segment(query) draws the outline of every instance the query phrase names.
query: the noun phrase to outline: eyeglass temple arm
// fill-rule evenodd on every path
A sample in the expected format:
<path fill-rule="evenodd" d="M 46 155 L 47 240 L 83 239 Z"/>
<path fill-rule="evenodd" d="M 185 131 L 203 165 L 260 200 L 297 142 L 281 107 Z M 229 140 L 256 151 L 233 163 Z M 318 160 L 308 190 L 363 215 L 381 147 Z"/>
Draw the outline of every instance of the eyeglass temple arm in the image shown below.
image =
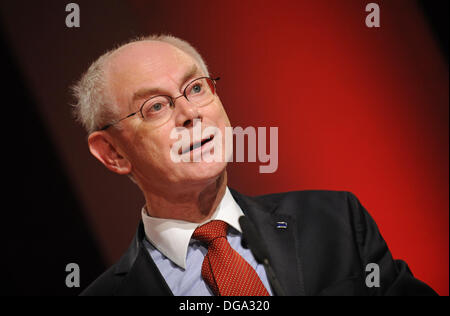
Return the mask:
<path fill-rule="evenodd" d="M 137 114 L 139 111 L 132 113 L 128 115 L 125 117 L 113 122 L 106 125 L 99 130 L 102 131 L 103 131 L 116 124 L 122 121 L 123 120 L 124 120 Z"/>

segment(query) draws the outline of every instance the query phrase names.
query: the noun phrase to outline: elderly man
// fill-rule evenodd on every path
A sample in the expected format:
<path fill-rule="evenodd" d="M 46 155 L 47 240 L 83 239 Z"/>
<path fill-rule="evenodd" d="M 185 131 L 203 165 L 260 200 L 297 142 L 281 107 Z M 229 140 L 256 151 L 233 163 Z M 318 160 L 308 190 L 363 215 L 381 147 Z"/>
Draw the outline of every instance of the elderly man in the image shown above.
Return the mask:
<path fill-rule="evenodd" d="M 248 197 L 228 188 L 226 166 L 228 160 L 226 130 L 230 123 L 216 90 L 217 78 L 210 77 L 205 63 L 197 51 L 187 42 L 171 36 L 152 36 L 131 41 L 99 57 L 73 88 L 77 99 L 74 113 L 89 133 L 88 142 L 91 153 L 108 169 L 118 174 L 127 175 L 139 186 L 147 202 L 141 211 L 142 219 L 133 242 L 122 258 L 84 291 L 84 295 L 374 295 L 435 294 L 431 288 L 414 278 L 404 262 L 393 259 L 374 222 L 355 197 L 348 192 L 306 191 Z M 176 131 L 187 131 L 192 138 L 174 151 Z M 203 131 L 211 127 L 214 132 L 196 139 L 193 130 L 199 127 Z M 204 154 L 220 151 L 220 159 L 203 159 Z M 249 221 L 243 222 L 239 220 L 243 215 Z"/>

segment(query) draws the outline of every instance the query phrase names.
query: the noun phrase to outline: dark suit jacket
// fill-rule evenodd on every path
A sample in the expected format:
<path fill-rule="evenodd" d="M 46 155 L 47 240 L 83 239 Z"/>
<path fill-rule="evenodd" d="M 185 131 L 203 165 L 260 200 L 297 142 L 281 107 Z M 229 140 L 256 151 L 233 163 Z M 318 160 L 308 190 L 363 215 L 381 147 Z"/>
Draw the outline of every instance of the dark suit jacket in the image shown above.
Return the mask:
<path fill-rule="evenodd" d="M 271 264 L 280 283 L 287 295 L 436 295 L 434 291 L 424 283 L 414 278 L 405 262 L 393 259 L 373 220 L 354 195 L 347 192 L 325 191 L 303 191 L 273 194 L 256 197 L 248 197 L 230 189 L 234 198 L 259 232 L 269 251 Z M 119 262 L 112 266 L 87 288 L 81 295 L 173 295 L 142 242 L 145 237 L 143 225 L 141 221 L 134 240 Z M 380 287 L 366 287 L 366 277 L 372 270 L 366 272 L 366 265 L 370 263 L 377 263 L 380 269 Z M 287 222 L 287 228 L 281 229 L 276 227 L 277 222 Z"/>

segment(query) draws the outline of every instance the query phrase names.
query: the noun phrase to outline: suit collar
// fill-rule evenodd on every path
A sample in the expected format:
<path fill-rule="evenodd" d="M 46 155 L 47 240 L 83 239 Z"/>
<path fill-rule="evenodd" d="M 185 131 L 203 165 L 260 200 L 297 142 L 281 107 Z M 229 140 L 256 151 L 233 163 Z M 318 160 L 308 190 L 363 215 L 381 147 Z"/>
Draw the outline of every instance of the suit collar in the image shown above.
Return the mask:
<path fill-rule="evenodd" d="M 122 257 L 117 264 L 114 273 L 118 276 L 124 276 L 124 280 L 120 284 L 116 290 L 115 295 L 124 296 L 170 296 L 174 295 L 171 291 L 164 278 L 150 256 L 143 243 L 145 236 L 144 228 L 142 221 L 140 221 L 136 234 L 130 246 L 127 251 Z"/>
<path fill-rule="evenodd" d="M 287 295 L 305 295 L 302 269 L 298 251 L 299 247 L 297 218 L 289 214 L 285 210 L 283 206 L 279 205 L 276 194 L 268 195 L 260 197 L 247 197 L 234 190 L 230 190 L 233 196 L 242 209 L 244 213 L 252 222 L 255 226 L 264 242 L 269 252 L 269 261 L 275 273 Z M 279 222 L 287 223 L 287 228 L 276 228 Z"/>
<path fill-rule="evenodd" d="M 179 220 L 158 218 L 148 216 L 145 205 L 141 212 L 145 235 L 148 241 L 161 253 L 175 264 L 184 269 L 186 268 L 186 259 L 191 237 L 197 227 L 202 225 L 211 220 L 222 220 L 241 233 L 239 219 L 243 214 L 240 208 L 233 198 L 227 186 L 223 197 L 210 219 L 202 223 L 196 223 Z"/>
<path fill-rule="evenodd" d="M 115 274 L 124 274 L 129 272 L 136 259 L 138 256 L 145 233 L 142 221 L 140 221 L 136 232 L 132 242 L 127 250 L 116 265 Z"/>

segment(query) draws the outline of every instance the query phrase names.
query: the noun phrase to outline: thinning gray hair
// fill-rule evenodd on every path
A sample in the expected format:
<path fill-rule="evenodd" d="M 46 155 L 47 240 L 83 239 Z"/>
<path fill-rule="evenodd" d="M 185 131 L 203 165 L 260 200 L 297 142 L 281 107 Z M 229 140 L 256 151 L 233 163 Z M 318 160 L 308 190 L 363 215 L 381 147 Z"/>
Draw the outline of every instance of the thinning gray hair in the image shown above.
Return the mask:
<path fill-rule="evenodd" d="M 88 135 L 102 127 L 101 126 L 117 119 L 118 113 L 118 107 L 114 102 L 106 80 L 106 64 L 109 58 L 115 51 L 128 44 L 141 41 L 158 41 L 170 44 L 190 55 L 199 65 L 206 76 L 209 76 L 207 65 L 197 50 L 190 44 L 186 41 L 171 35 L 151 35 L 134 38 L 105 53 L 92 63 L 86 72 L 82 75 L 80 80 L 73 85 L 71 89 L 76 101 L 72 106 L 75 119 L 85 128 Z"/>

